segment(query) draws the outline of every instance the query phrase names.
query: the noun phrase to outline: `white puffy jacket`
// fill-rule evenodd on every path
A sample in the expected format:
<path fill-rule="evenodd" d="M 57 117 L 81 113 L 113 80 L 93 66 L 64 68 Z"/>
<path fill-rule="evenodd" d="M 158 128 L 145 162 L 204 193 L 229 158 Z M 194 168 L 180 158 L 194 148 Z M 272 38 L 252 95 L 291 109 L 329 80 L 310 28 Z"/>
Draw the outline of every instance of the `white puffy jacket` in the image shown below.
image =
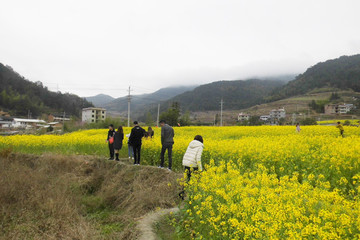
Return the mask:
<path fill-rule="evenodd" d="M 184 155 L 183 160 L 183 166 L 191 167 L 196 168 L 194 167 L 198 167 L 199 170 L 202 171 L 201 157 L 204 146 L 200 141 L 194 140 L 192 141 L 191 141 Z"/>

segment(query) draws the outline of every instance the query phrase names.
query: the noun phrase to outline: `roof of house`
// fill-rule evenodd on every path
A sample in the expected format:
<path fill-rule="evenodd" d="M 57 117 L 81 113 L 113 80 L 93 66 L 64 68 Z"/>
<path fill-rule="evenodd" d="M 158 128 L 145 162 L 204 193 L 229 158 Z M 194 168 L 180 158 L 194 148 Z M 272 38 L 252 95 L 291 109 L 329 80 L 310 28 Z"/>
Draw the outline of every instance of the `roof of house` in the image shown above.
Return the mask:
<path fill-rule="evenodd" d="M 88 108 L 83 108 L 82 111 L 91 110 L 97 110 L 106 111 L 106 109 L 104 108 L 90 107 Z"/>
<path fill-rule="evenodd" d="M 36 123 L 47 123 L 43 120 L 33 119 L 28 119 L 14 118 L 13 121 L 20 122 Z"/>

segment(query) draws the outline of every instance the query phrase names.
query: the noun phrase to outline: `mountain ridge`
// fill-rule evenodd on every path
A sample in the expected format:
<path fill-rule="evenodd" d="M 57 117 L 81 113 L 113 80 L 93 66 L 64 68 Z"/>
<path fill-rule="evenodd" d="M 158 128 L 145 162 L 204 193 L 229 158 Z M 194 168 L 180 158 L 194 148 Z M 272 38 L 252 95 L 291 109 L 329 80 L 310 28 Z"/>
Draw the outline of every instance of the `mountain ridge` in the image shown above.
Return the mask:
<path fill-rule="evenodd" d="M 46 114 L 57 112 L 67 112 L 65 114 L 80 117 L 81 109 L 85 107 L 91 107 L 93 105 L 82 98 L 74 94 L 49 91 L 40 81 L 36 82 L 32 82 L 14 71 L 12 67 L 4 65 L 0 62 L 0 107 L 9 112 L 14 116 L 26 116 L 39 117 L 43 114 L 48 113 Z"/>

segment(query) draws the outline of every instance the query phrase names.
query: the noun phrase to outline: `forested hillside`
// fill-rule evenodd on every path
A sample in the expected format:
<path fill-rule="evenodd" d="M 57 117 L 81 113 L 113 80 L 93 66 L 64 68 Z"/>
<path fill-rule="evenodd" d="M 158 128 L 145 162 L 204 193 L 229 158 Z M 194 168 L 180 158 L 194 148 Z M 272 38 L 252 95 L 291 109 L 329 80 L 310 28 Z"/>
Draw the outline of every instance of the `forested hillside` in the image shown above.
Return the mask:
<path fill-rule="evenodd" d="M 53 92 L 49 91 L 41 82 L 32 82 L 26 79 L 16 72 L 11 67 L 0 64 L 0 108 L 9 112 L 13 116 L 28 116 L 29 111 L 32 117 L 37 117 L 45 113 L 61 112 L 65 111 L 67 115 L 80 116 L 81 110 L 83 108 L 92 106 L 92 104 L 76 95 L 67 93 Z"/>
<path fill-rule="evenodd" d="M 183 110 L 197 111 L 220 110 L 220 102 L 222 98 L 224 102 L 224 110 L 240 109 L 249 107 L 263 102 L 265 97 L 275 89 L 285 84 L 285 81 L 269 80 L 259 80 L 253 79 L 244 81 L 240 80 L 234 81 L 219 81 L 199 86 L 192 91 L 189 91 L 176 96 L 168 101 L 168 103 L 173 102 L 178 102 Z M 166 107 L 169 104 L 165 104 Z"/>
<path fill-rule="evenodd" d="M 149 104 L 158 104 L 159 102 L 167 100 L 179 94 L 189 91 L 193 90 L 196 86 L 179 86 L 177 87 L 169 87 L 160 89 L 154 93 L 138 95 L 132 95 L 131 106 L 132 111 L 137 111 L 142 112 L 146 112 Z M 122 97 L 114 100 L 108 103 L 103 105 L 107 110 L 120 112 L 127 111 L 128 101 L 127 97 Z"/>
<path fill-rule="evenodd" d="M 95 96 L 85 97 L 86 100 L 90 102 L 95 106 L 98 107 L 102 107 L 107 104 L 116 99 L 108 95 L 104 94 L 99 94 Z"/>
<path fill-rule="evenodd" d="M 295 79 L 279 89 L 275 89 L 267 100 L 272 101 L 278 100 L 306 93 L 316 88 L 322 88 L 326 87 L 342 89 L 351 89 L 357 92 L 360 92 L 360 54 L 356 55 L 350 56 L 343 56 L 339 58 L 319 63 L 307 69 L 304 73 L 299 75 Z"/>

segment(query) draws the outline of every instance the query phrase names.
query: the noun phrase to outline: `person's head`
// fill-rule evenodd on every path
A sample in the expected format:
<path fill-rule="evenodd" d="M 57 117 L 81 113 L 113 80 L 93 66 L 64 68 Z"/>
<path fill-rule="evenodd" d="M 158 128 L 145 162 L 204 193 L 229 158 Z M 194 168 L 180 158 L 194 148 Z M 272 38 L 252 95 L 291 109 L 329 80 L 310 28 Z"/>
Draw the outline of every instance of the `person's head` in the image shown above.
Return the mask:
<path fill-rule="evenodd" d="M 134 121 L 133 123 L 134 125 L 138 125 L 138 121 Z"/>
<path fill-rule="evenodd" d="M 113 130 L 114 128 L 113 124 L 110 124 L 109 126 L 109 130 Z"/>
<path fill-rule="evenodd" d="M 166 122 L 164 121 L 166 120 L 160 120 L 159 124 L 160 122 L 160 126 L 164 126 Z"/>
<path fill-rule="evenodd" d="M 201 135 L 196 135 L 194 139 L 195 140 L 199 141 L 199 142 L 203 143 L 203 139 Z"/>
<path fill-rule="evenodd" d="M 152 131 L 152 129 L 149 125 L 148 130 L 148 131 Z"/>
<path fill-rule="evenodd" d="M 341 124 L 341 122 L 337 122 L 337 124 Z"/>
<path fill-rule="evenodd" d="M 297 123 L 296 126 L 299 126 L 299 123 Z"/>
<path fill-rule="evenodd" d="M 122 133 L 123 133 L 123 127 L 121 126 L 119 126 L 117 132 Z"/>

